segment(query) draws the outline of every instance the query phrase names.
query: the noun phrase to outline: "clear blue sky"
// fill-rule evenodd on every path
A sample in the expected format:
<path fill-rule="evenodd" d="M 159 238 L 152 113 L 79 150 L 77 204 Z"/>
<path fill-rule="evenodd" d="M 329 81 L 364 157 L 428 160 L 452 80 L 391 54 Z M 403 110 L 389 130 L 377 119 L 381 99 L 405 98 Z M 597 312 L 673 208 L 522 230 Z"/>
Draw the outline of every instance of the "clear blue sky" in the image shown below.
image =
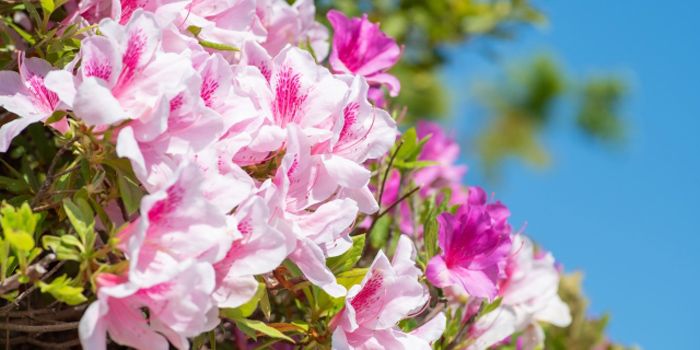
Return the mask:
<path fill-rule="evenodd" d="M 513 226 L 528 222 L 526 233 L 550 250 L 568 271 L 584 268 L 586 275 L 584 285 L 592 304 L 592 313 L 613 312 L 608 334 L 615 340 L 647 349 L 700 349 L 700 303 L 696 300 L 700 286 L 700 83 L 700 1 L 687 0 L 668 3 L 657 1 L 560 1 L 538 1 L 550 19 L 550 26 L 542 31 L 528 30 L 515 44 L 499 45 L 498 49 L 508 61 L 528 57 L 543 50 L 556 52 L 570 74 L 580 77 L 596 72 L 613 70 L 625 72 L 634 88 L 625 110 L 630 125 L 628 144 L 616 152 L 590 142 L 569 123 L 562 122 L 547 132 L 545 140 L 555 160 L 547 171 L 536 170 L 518 162 L 507 163 L 500 184 L 486 189 L 511 207 Z M 493 74 L 496 66 L 475 53 L 472 48 L 449 49 L 451 62 L 444 74 L 455 98 L 453 122 L 463 136 L 473 132 L 478 122 L 466 90 L 470 81 Z M 475 157 L 467 155 L 466 160 L 471 169 L 466 179 L 469 184 L 485 184 Z"/>

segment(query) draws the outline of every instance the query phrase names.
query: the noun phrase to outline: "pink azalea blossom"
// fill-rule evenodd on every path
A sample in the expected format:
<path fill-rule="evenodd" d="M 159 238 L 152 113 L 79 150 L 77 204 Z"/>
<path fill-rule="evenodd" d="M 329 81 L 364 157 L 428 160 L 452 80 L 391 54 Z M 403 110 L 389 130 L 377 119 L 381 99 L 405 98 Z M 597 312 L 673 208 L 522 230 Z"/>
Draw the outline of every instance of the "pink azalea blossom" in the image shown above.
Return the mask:
<path fill-rule="evenodd" d="M 329 36 L 328 29 L 314 20 L 315 9 L 314 0 L 297 0 L 291 5 L 285 0 L 256 0 L 256 11 L 257 17 L 260 23 L 267 31 L 267 38 L 260 42 L 270 55 L 275 56 L 288 44 L 296 46 L 309 44 L 318 62 L 324 61 L 328 53 L 329 45 L 327 41 Z"/>
<path fill-rule="evenodd" d="M 115 342 L 122 345 L 140 349 L 166 350 L 170 348 L 169 342 L 176 348 L 182 350 L 189 349 L 188 338 L 213 329 L 219 323 L 218 312 L 210 296 L 215 285 L 213 268 L 208 263 L 195 263 L 192 259 L 181 262 L 164 272 L 160 282 L 149 287 L 141 287 L 131 282 L 125 277 L 104 273 L 97 275 L 96 279 L 98 299 L 89 306 L 80 322 L 79 333 L 82 346 L 86 349 L 97 350 L 106 349 L 106 333 Z"/>
<path fill-rule="evenodd" d="M 98 23 L 105 18 L 110 18 L 118 22 L 123 25 L 127 23 L 135 11 L 139 9 L 153 13 L 161 25 L 166 25 L 174 20 L 178 13 L 184 9 L 189 0 L 81 0 L 73 11 L 69 11 L 69 15 L 64 21 L 65 24 L 79 23 L 84 20 L 88 25 Z"/>
<path fill-rule="evenodd" d="M 256 16 L 256 2 L 252 0 L 195 0 L 190 2 L 186 9 L 180 12 L 179 16 L 175 21 L 183 31 L 192 26 L 199 28 L 198 38 L 202 40 L 229 45 L 240 48 L 245 40 L 251 39 L 261 41 L 267 37 L 266 30 L 260 23 Z"/>
<path fill-rule="evenodd" d="M 367 185 L 369 181 L 369 172 L 362 164 L 368 159 L 375 159 L 384 155 L 392 146 L 396 133 L 395 123 L 385 111 L 371 106 L 366 98 L 368 86 L 362 77 L 333 76 L 324 68 L 317 65 L 309 54 L 297 48 L 288 47 L 272 60 L 256 43 L 248 42 L 244 48 L 241 64 L 255 66 L 257 70 L 241 70 L 240 84 L 248 87 L 258 114 L 255 122 L 246 122 L 243 128 L 236 126 L 238 132 L 248 132 L 254 140 L 234 157 L 237 163 L 243 165 L 258 163 L 270 158 L 270 153 L 285 147 L 286 128 L 293 124 L 298 125 L 306 136 L 311 147 L 312 161 L 322 165 L 314 183 L 318 186 L 322 186 L 327 194 L 337 191 L 340 198 L 351 198 L 357 202 L 363 212 L 370 213 L 376 211 L 378 207 Z"/>
<path fill-rule="evenodd" d="M 383 84 L 388 86 L 391 96 L 397 96 L 400 89 L 400 81 L 392 75 L 385 72 L 397 62 L 401 55 L 401 50 L 394 40 L 378 29 L 380 24 L 374 24 L 368 21 L 366 13 L 362 18 L 348 18 L 340 11 L 330 10 L 327 15 L 335 32 L 333 39 L 333 47 L 329 60 L 332 67 L 335 72 L 364 76 L 371 85 Z"/>
<path fill-rule="evenodd" d="M 179 89 L 192 69 L 190 60 L 175 54 L 164 53 L 161 46 L 162 32 L 153 14 L 137 9 L 125 27 L 110 19 L 105 19 L 100 22 L 100 30 L 105 36 L 93 36 L 83 40 L 80 53 L 81 66 L 76 77 L 66 70 L 51 72 L 47 78 L 47 87 L 59 95 L 60 100 L 71 106 L 75 113 L 88 125 L 109 125 L 129 119 L 148 118 L 156 107 L 164 93 L 171 89 Z"/>
<path fill-rule="evenodd" d="M 51 116 L 59 105 L 59 97 L 53 92 L 48 90 L 44 84 L 44 80 L 48 73 L 55 69 L 47 62 L 39 58 L 30 58 L 22 61 L 19 73 L 11 71 L 0 71 L 0 106 L 20 117 L 2 125 L 0 129 L 0 152 L 6 152 L 13 138 L 16 136 L 30 124 L 43 120 Z M 67 126 L 64 120 L 60 125 L 53 125 L 66 132 Z"/>
<path fill-rule="evenodd" d="M 444 314 L 440 314 L 420 328 L 406 334 L 398 328 L 397 323 L 411 313 L 419 310 L 428 299 L 427 288 L 417 280 L 423 274 L 415 265 L 416 250 L 408 236 L 401 236 L 391 264 L 382 251 L 378 252 L 374 260 L 361 284 L 353 286 L 348 292 L 344 307 L 333 319 L 330 326 L 333 331 L 332 349 L 377 349 L 381 348 L 400 349 L 431 349 L 430 343 L 438 339 L 444 330 L 446 320 Z"/>
<path fill-rule="evenodd" d="M 327 187 L 328 181 L 319 178 L 321 170 L 319 158 L 310 156 L 310 147 L 300 128 L 293 124 L 288 127 L 289 147 L 280 167 L 277 171 L 274 181 L 275 186 L 279 189 L 280 199 L 277 204 L 276 209 L 281 219 L 287 222 L 296 236 L 296 247 L 289 257 L 302 271 L 311 282 L 321 287 L 332 296 L 341 296 L 345 294 L 345 288 L 337 284 L 335 277 L 325 264 L 326 257 L 339 255 L 351 248 L 351 239 L 346 235 L 356 218 L 358 210 L 357 203 L 350 199 L 330 199 L 334 186 Z"/>
<path fill-rule="evenodd" d="M 511 335 L 515 333 L 524 331 L 523 340 L 523 349 L 534 349 L 543 344 L 545 334 L 538 322 L 546 322 L 561 327 L 569 326 L 571 319 L 570 310 L 557 294 L 560 275 L 552 255 L 548 253 L 536 258 L 533 244 L 528 238 L 520 235 L 514 235 L 512 249 L 507 262 L 506 272 L 507 278 L 501 282 L 498 295 L 503 298 L 499 307 L 480 318 L 470 329 L 469 336 L 476 340 L 466 349 L 473 350 L 485 349 Z"/>
<path fill-rule="evenodd" d="M 434 257 L 429 261 L 426 271 L 426 276 L 431 283 L 440 288 L 456 284 L 461 285 L 467 293 L 475 297 L 482 297 L 493 299 L 497 293 L 497 283 L 500 272 L 499 263 L 506 258 L 511 246 L 511 241 L 509 233 L 500 231 L 493 221 L 488 212 L 483 207 L 470 205 L 460 207 L 455 215 L 448 213 L 443 213 L 438 216 L 439 228 L 439 244 L 443 254 Z"/>
<path fill-rule="evenodd" d="M 183 259 L 196 257 L 201 261 L 216 262 L 222 259 L 230 248 L 233 238 L 228 232 L 226 218 L 219 208 L 215 207 L 202 196 L 203 176 L 200 169 L 193 163 L 186 161 L 181 163 L 168 183 L 160 190 L 143 197 L 140 209 L 141 217 L 128 228 L 119 234 L 130 260 L 129 280 L 145 288 L 161 282 L 167 271 Z"/>

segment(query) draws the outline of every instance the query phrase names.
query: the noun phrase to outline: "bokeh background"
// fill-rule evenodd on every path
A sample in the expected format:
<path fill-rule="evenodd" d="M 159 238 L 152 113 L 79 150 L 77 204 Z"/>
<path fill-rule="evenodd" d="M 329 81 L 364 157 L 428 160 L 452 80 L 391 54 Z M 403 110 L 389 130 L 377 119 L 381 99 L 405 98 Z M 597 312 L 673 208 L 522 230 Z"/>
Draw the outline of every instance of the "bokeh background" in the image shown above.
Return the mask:
<path fill-rule="evenodd" d="M 402 76 L 403 90 L 393 107 L 408 106 L 407 119 L 434 118 L 450 129 L 463 147 L 463 161 L 471 167 L 465 182 L 482 186 L 511 208 L 513 226 L 527 224 L 524 231 L 556 256 L 567 272 L 583 270 L 583 289 L 589 305 L 578 294 L 574 277 L 567 280 L 579 316 L 590 319 L 573 327 L 559 348 L 589 348 L 605 320 L 608 326 L 602 333 L 617 343 L 649 349 L 697 349 L 700 307 L 694 298 L 700 284 L 700 240 L 700 137 L 700 42 L 697 35 L 700 24 L 700 2 L 689 0 L 666 3 L 655 1 L 517 1 L 472 1 L 464 0 L 432 1 L 390 0 L 357 1 L 319 1 L 323 13 L 323 6 L 338 8 L 349 14 L 369 13 L 371 20 L 382 20 L 382 28 L 407 46 L 401 63 L 390 72 Z"/>

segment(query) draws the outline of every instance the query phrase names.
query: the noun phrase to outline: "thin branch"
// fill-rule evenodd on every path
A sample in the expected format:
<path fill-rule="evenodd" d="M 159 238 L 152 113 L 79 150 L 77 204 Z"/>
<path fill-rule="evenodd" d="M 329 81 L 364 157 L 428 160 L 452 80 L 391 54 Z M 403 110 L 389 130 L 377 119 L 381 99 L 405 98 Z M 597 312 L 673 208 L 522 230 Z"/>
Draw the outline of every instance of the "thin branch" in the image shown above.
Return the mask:
<path fill-rule="evenodd" d="M 385 172 L 384 177 L 381 184 L 381 188 L 379 193 L 378 202 L 379 206 L 381 206 L 381 203 L 385 188 L 385 184 L 388 178 L 389 173 L 393 164 L 394 160 L 404 143 L 404 142 L 405 141 L 401 140 L 398 145 L 396 151 L 395 151 L 390 159 L 389 163 L 387 164 L 387 168 Z"/>
<path fill-rule="evenodd" d="M 419 186 L 412 189 L 405 194 L 400 198 L 393 203 L 386 209 L 380 214 L 376 218 L 379 219 L 390 211 L 400 203 L 411 195 L 418 191 L 421 187 Z"/>
<path fill-rule="evenodd" d="M 79 325 L 79 322 L 69 322 L 71 323 L 66 323 L 54 325 L 43 325 L 37 326 L 31 325 L 9 324 L 0 324 L 0 329 L 3 330 L 16 331 L 20 332 L 33 333 L 58 332 L 77 329 Z"/>
<path fill-rule="evenodd" d="M 7 342 L 8 345 L 15 345 L 28 343 L 39 347 L 43 349 L 68 349 L 72 347 L 80 345 L 80 340 L 76 339 L 60 343 L 53 343 L 41 341 L 32 337 L 27 337 L 23 336 L 10 339 Z"/>
<path fill-rule="evenodd" d="M 79 138 L 79 136 L 76 136 L 70 140 L 59 149 L 51 163 L 47 172 L 46 179 L 37 193 L 34 199 L 31 204 L 31 207 L 34 208 L 37 204 L 44 196 L 46 192 L 51 186 L 55 177 L 53 173 L 58 161 L 61 157 Z M 35 212 L 41 210 L 36 210 L 39 208 L 35 208 Z M 49 207 L 45 209 L 51 209 Z"/>
<path fill-rule="evenodd" d="M 42 259 L 38 263 L 30 265 L 24 273 L 29 277 L 30 281 L 34 281 L 38 279 L 46 273 L 46 267 L 57 258 L 55 254 L 49 254 Z M 15 274 L 8 278 L 0 284 L 0 295 L 5 294 L 9 292 L 18 288 L 21 284 L 19 279 L 23 274 Z"/>
<path fill-rule="evenodd" d="M 73 167 L 57 173 L 53 175 L 53 177 L 54 179 L 58 177 L 62 176 L 69 173 L 80 169 L 80 165 L 77 165 Z"/>
<path fill-rule="evenodd" d="M 87 306 L 86 304 L 82 304 L 68 309 L 62 310 L 58 310 L 50 308 L 38 309 L 37 310 L 19 311 L 11 312 L 7 315 L 11 318 L 15 318 L 32 317 L 36 315 L 41 315 L 52 314 L 51 317 L 56 320 L 68 318 L 82 314 Z"/>
<path fill-rule="evenodd" d="M 367 238 L 370 236 L 372 231 L 380 216 L 378 217 L 379 209 L 381 209 L 381 205 L 386 183 L 392 166 L 396 156 L 404 143 L 403 139 L 399 141 L 399 142 L 395 151 L 392 155 L 385 171 L 383 179 L 381 179 L 381 184 L 377 202 L 379 207 L 377 211 L 372 216 L 372 221 L 369 227 L 366 232 L 365 243 L 362 255 L 364 256 L 370 246 L 371 240 Z"/>
<path fill-rule="evenodd" d="M 460 329 L 455 337 L 447 346 L 444 350 L 452 350 L 456 348 L 461 342 L 463 337 L 465 336 L 472 325 L 476 320 L 480 313 L 483 311 L 485 304 L 486 303 L 482 302 L 477 312 L 471 315 L 467 321 L 463 323 Z"/>
<path fill-rule="evenodd" d="M 308 281 L 306 277 L 302 275 L 303 276 L 298 276 L 287 280 L 285 281 L 293 286 Z M 289 289 L 285 287 L 283 283 L 278 282 L 277 284 L 273 284 L 267 289 L 273 290 L 286 289 L 284 288 Z"/>
<path fill-rule="evenodd" d="M 35 207 L 31 210 L 35 213 L 59 207 L 62 205 L 62 201 L 58 201 L 53 203 L 52 203 L 41 206 Z"/>

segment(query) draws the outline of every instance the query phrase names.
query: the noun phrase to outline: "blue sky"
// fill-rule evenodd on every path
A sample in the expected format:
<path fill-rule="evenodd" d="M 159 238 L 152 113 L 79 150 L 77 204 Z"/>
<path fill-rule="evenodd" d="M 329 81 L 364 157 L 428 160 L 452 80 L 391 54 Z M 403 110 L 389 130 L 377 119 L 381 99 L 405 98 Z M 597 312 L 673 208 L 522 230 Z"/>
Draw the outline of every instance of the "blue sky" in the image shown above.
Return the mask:
<path fill-rule="evenodd" d="M 508 61 L 526 58 L 540 51 L 555 52 L 570 75 L 584 77 L 594 72 L 614 71 L 623 72 L 632 84 L 632 93 L 624 110 L 629 122 L 627 145 L 616 151 L 590 142 L 569 123 L 561 122 L 546 132 L 545 141 L 554 159 L 552 166 L 543 172 L 518 162 L 510 162 L 504 168 L 501 184 L 485 188 L 510 207 L 514 227 L 528 221 L 526 233 L 550 250 L 568 271 L 583 269 L 586 275 L 584 285 L 591 302 L 591 313 L 613 312 L 608 334 L 615 340 L 647 349 L 698 349 L 697 331 L 700 327 L 700 305 L 696 298 L 700 285 L 700 153 L 700 2 L 688 0 L 665 3 L 657 1 L 591 1 L 539 1 L 539 5 L 548 14 L 551 25 L 543 30 L 527 30 L 517 42 L 497 47 Z M 492 76 L 497 68 L 467 46 L 448 50 L 451 60 L 444 75 L 454 96 L 452 124 L 457 126 L 461 135 L 473 133 L 479 122 L 466 87 L 476 78 Z M 466 179 L 469 184 L 485 184 L 476 159 L 466 150 L 465 159 L 471 169 Z"/>

